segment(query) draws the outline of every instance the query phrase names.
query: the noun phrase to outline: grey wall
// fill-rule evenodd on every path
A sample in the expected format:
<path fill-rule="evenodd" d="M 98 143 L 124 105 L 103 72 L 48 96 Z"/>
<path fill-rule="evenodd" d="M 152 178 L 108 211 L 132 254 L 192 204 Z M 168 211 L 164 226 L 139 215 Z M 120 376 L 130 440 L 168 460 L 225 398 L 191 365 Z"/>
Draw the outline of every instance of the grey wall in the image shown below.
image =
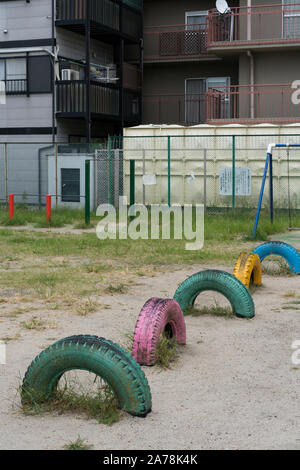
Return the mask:
<path fill-rule="evenodd" d="M 38 94 L 36 95 L 31 95 L 28 98 L 26 95 L 18 96 L 7 96 L 5 105 L 1 105 L 0 120 L 0 127 L 52 127 L 52 94 Z"/>
<path fill-rule="evenodd" d="M 52 16 L 52 0 L 31 0 L 29 4 L 22 0 L 16 1 L 8 1 L 0 2 L 0 41 L 7 41 L 24 40 L 46 38 L 51 38 Z M 3 33 L 5 29 L 9 30 L 7 34 Z"/>

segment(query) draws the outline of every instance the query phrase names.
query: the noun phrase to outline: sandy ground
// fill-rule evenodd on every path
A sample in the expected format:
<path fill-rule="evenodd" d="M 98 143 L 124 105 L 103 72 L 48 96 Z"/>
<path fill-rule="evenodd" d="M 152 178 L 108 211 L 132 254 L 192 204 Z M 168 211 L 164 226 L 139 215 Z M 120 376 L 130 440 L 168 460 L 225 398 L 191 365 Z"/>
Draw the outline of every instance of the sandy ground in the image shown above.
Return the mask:
<path fill-rule="evenodd" d="M 55 340 L 74 334 L 96 334 L 124 344 L 124 333 L 133 330 L 139 311 L 146 300 L 153 296 L 172 297 L 178 284 L 188 276 L 198 271 L 200 266 L 163 274 L 150 278 L 142 277 L 126 294 L 101 297 L 101 303 L 111 307 L 84 317 L 60 311 L 47 311 L 42 304 L 36 304 L 40 316 L 51 321 L 53 328 L 42 331 L 22 330 L 22 337 L 7 343 L 7 365 L 0 365 L 0 449 L 61 449 L 63 445 L 76 439 L 80 435 L 97 449 L 269 449 L 300 449 L 300 430 L 299 387 L 300 367 L 292 364 L 292 343 L 300 338 L 300 310 L 286 310 L 280 308 L 292 300 L 282 296 L 291 290 L 300 296 L 299 277 L 264 277 L 264 286 L 255 292 L 256 316 L 253 320 L 232 318 L 200 317 L 187 317 L 187 345 L 182 348 L 178 362 L 171 370 L 161 371 L 156 368 L 144 368 L 152 391 L 153 411 L 146 419 L 136 418 L 122 412 L 122 419 L 111 427 L 99 424 L 95 419 L 87 420 L 83 415 L 69 414 L 65 415 L 49 414 L 33 416 L 24 416 L 18 407 L 19 400 L 16 390 L 28 366 L 35 356 Z M 8 320 L 2 315 L 0 325 L 0 336 L 15 335 L 20 318 Z M 216 296 L 209 292 L 197 297 L 198 305 L 212 302 Z M 22 315 L 22 322 L 33 315 L 28 312 Z"/>

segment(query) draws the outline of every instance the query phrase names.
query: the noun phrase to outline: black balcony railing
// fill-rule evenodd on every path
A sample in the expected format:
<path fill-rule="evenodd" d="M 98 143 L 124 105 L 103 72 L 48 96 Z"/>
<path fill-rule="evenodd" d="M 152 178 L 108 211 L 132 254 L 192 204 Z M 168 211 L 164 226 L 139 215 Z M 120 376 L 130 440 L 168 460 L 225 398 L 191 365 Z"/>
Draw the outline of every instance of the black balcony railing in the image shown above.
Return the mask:
<path fill-rule="evenodd" d="M 133 8 L 133 5 L 127 6 L 129 4 L 125 2 L 121 5 L 111 0 L 90 0 L 90 20 L 97 24 L 113 30 L 117 32 L 121 32 L 130 38 L 139 39 L 142 34 L 141 11 Z M 72 23 L 79 24 L 86 20 L 87 16 L 86 0 L 57 0 L 56 5 L 56 20 L 69 23 L 68 27 Z M 120 31 L 120 22 L 122 25 L 122 31 Z"/>
<path fill-rule="evenodd" d="M 28 93 L 28 84 L 27 79 L 14 79 L 10 80 L 6 80 L 5 83 L 5 90 L 6 94 L 13 95 L 23 95 Z"/>
<path fill-rule="evenodd" d="M 93 21 L 114 29 L 119 30 L 119 23 L 120 9 L 118 4 L 109 0 L 91 0 L 90 7 L 90 19 Z M 57 0 L 56 7 L 56 20 L 67 21 L 85 20 L 87 15 L 86 2 L 85 0 Z"/>
<path fill-rule="evenodd" d="M 60 81 L 56 83 L 57 95 L 57 113 L 68 114 L 83 114 L 87 111 L 86 100 L 86 83 L 83 81 Z M 90 113 L 97 114 L 119 117 L 119 89 L 91 82 L 90 87 Z"/>

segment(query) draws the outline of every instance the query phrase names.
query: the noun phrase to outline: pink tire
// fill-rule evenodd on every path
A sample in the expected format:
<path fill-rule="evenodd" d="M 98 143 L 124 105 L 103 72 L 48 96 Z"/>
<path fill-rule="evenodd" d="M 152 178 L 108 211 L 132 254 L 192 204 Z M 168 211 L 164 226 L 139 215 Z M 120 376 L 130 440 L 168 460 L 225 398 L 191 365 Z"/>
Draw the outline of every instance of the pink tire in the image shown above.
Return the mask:
<path fill-rule="evenodd" d="M 185 320 L 181 309 L 177 301 L 171 299 L 151 298 L 144 305 L 139 315 L 135 328 L 133 341 L 132 354 L 136 361 L 141 365 L 146 365 L 150 366 L 155 364 L 156 360 L 156 348 L 162 334 L 167 327 L 171 334 L 179 344 L 186 344 L 186 329 Z"/>

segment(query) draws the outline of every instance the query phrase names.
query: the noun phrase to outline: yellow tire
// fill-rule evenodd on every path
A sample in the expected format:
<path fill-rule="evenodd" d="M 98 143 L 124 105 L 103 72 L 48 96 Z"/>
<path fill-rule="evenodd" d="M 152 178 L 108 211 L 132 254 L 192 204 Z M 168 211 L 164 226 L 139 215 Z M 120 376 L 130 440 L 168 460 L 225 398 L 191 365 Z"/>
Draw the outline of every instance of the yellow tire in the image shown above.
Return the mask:
<path fill-rule="evenodd" d="M 233 273 L 235 277 L 239 279 L 248 289 L 252 278 L 254 285 L 258 286 L 262 285 L 262 265 L 259 256 L 256 254 L 241 253 L 235 265 Z"/>

